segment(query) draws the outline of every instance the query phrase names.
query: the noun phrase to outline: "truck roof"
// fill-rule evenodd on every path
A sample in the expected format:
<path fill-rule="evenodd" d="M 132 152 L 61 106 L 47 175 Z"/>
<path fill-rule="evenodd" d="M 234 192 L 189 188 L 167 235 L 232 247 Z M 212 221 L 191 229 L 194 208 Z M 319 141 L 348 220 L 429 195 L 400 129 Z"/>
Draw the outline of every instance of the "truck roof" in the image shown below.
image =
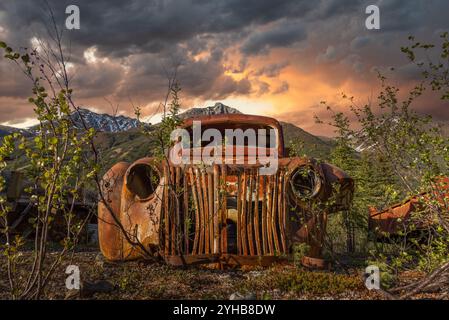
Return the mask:
<path fill-rule="evenodd" d="M 278 149 L 280 157 L 284 155 L 284 144 L 282 127 L 278 120 L 270 117 L 256 115 L 238 114 L 221 114 L 219 115 L 206 115 L 188 118 L 183 120 L 183 123 L 178 127 L 184 129 L 192 126 L 194 121 L 201 121 L 201 125 L 207 127 L 213 127 L 218 129 L 223 128 L 240 128 L 239 124 L 245 127 L 261 128 L 268 127 L 275 128 L 278 132 Z"/>

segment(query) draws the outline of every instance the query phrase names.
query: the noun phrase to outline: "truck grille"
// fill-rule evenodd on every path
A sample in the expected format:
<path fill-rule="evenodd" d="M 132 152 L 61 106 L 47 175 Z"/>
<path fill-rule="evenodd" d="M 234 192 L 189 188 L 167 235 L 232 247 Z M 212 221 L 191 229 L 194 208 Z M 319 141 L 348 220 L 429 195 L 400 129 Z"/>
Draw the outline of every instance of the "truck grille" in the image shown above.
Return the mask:
<path fill-rule="evenodd" d="M 221 255 L 232 254 L 244 256 L 279 256 L 288 252 L 287 233 L 287 182 L 285 171 L 281 167 L 276 174 L 269 176 L 259 176 L 257 167 L 248 165 L 214 165 L 207 166 L 164 167 L 164 184 L 161 237 L 161 241 L 165 256 L 193 256 L 214 257 L 218 259 Z"/>

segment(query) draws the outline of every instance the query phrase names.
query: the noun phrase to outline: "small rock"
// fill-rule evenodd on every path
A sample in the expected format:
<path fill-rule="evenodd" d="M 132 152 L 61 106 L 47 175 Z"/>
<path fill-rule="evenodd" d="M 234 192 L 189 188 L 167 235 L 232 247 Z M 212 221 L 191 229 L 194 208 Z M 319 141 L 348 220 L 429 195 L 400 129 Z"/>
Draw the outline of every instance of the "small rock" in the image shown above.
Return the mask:
<path fill-rule="evenodd" d="M 236 293 L 231 294 L 230 298 L 228 299 L 231 300 L 243 300 L 243 296 L 239 293 L 238 292 Z"/>
<path fill-rule="evenodd" d="M 100 253 L 96 255 L 95 260 L 95 265 L 100 268 L 103 268 L 105 263 L 105 259 L 103 255 Z"/>
<path fill-rule="evenodd" d="M 256 294 L 254 293 L 249 293 L 245 295 L 243 295 L 238 292 L 231 294 L 229 300 L 256 300 Z"/>
<path fill-rule="evenodd" d="M 230 275 L 228 274 L 219 274 L 218 277 L 219 279 L 223 281 L 223 280 L 227 280 L 230 279 Z"/>
<path fill-rule="evenodd" d="M 260 271 L 251 271 L 247 273 L 249 274 L 248 275 L 251 277 L 258 277 L 264 274 Z"/>

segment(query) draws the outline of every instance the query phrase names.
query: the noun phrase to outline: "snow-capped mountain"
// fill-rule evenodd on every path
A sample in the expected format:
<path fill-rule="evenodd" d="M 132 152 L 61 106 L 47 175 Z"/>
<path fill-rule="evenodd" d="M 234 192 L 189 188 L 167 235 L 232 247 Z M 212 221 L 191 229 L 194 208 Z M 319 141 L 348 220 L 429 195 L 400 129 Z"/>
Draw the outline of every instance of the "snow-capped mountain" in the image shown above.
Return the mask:
<path fill-rule="evenodd" d="M 126 131 L 138 127 L 139 121 L 136 119 L 121 115 L 117 116 L 112 116 L 108 114 L 101 114 L 85 109 L 80 109 L 80 112 L 87 125 L 94 128 L 98 131 L 109 132 L 115 132 Z M 234 108 L 225 105 L 217 101 L 213 106 L 209 106 L 204 108 L 191 108 L 179 115 L 182 119 L 206 115 L 231 114 L 242 113 Z M 74 113 L 74 119 L 77 123 L 77 127 L 82 128 L 82 124 L 78 114 Z"/>
<path fill-rule="evenodd" d="M 120 132 L 129 130 L 135 128 L 139 125 L 139 121 L 136 119 L 121 115 L 115 116 L 110 115 L 105 113 L 101 114 L 95 112 L 84 108 L 80 108 L 79 115 L 76 111 L 72 113 L 72 118 L 75 123 L 75 126 L 80 129 L 84 128 L 82 121 L 80 117 L 81 116 L 86 124 L 87 128 L 93 128 L 99 132 Z M 35 135 L 39 130 L 39 126 L 37 125 L 27 129 Z"/>
<path fill-rule="evenodd" d="M 107 132 L 115 132 L 126 131 L 130 129 L 135 128 L 139 125 L 139 121 L 136 119 L 121 115 L 115 116 L 110 115 L 105 113 L 101 114 L 91 111 L 87 109 L 80 109 L 80 113 L 85 122 L 87 126 L 93 128 L 98 131 Z M 82 122 L 78 113 L 74 113 L 72 116 L 78 128 L 83 128 Z"/>
<path fill-rule="evenodd" d="M 210 106 L 203 108 L 192 108 L 180 114 L 180 117 L 184 119 L 206 115 L 230 114 L 240 114 L 242 113 L 238 110 L 234 108 L 227 106 L 220 102 L 218 102 L 213 105 L 215 106 Z"/>
<path fill-rule="evenodd" d="M 139 121 L 136 119 L 122 115 L 114 116 L 104 113 L 97 113 L 87 109 L 81 108 L 80 113 L 88 128 L 93 128 L 97 131 L 102 132 L 123 132 L 138 127 Z M 242 113 L 234 108 L 225 105 L 219 102 L 214 104 L 216 105 L 203 108 L 191 108 L 179 115 L 181 119 L 206 115 L 229 114 Z M 72 117 L 75 122 L 77 128 L 83 128 L 83 124 L 78 113 L 74 112 Z M 39 130 L 39 126 L 33 126 L 28 129 L 31 133 L 35 134 Z"/>

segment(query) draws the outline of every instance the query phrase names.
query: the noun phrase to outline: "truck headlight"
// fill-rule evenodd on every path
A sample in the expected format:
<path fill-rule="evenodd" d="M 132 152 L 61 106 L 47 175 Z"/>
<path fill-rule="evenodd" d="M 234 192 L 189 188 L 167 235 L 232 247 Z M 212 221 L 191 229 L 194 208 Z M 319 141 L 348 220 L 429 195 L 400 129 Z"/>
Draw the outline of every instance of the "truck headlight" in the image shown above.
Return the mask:
<path fill-rule="evenodd" d="M 129 168 L 126 177 L 126 186 L 129 191 L 137 196 L 141 200 L 147 200 L 151 198 L 155 192 L 160 182 L 160 176 L 159 171 L 149 164 L 143 163 L 137 163 Z"/>
<path fill-rule="evenodd" d="M 293 193 L 296 197 L 304 199 L 310 199 L 316 197 L 320 192 L 322 188 L 322 181 L 320 176 L 318 172 L 313 168 L 309 166 L 300 166 L 293 171 L 291 175 L 290 181 L 290 185 Z"/>

